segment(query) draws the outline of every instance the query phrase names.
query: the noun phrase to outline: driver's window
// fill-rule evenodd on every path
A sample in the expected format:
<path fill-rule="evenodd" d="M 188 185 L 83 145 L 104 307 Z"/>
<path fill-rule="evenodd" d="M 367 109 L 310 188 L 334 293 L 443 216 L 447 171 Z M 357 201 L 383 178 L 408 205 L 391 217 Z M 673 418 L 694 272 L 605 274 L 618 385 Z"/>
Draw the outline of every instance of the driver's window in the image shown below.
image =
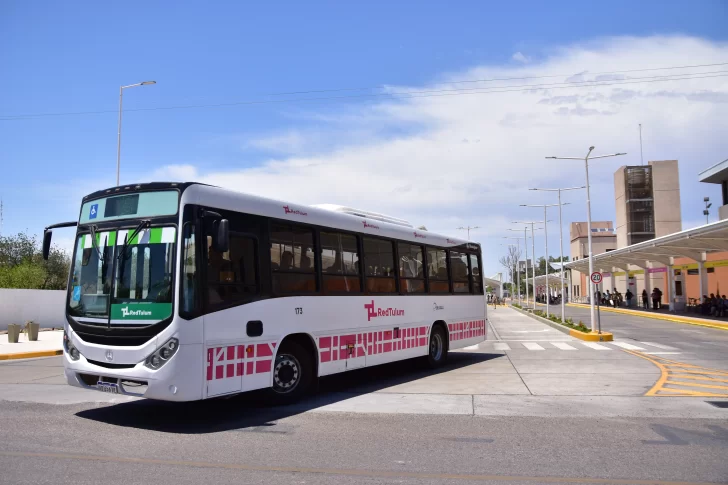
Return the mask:
<path fill-rule="evenodd" d="M 183 266 L 182 277 L 183 299 L 182 305 L 183 311 L 190 313 L 194 312 L 196 308 L 197 294 L 197 276 L 196 243 L 195 226 L 188 223 L 185 229 L 185 236 L 183 242 Z"/>

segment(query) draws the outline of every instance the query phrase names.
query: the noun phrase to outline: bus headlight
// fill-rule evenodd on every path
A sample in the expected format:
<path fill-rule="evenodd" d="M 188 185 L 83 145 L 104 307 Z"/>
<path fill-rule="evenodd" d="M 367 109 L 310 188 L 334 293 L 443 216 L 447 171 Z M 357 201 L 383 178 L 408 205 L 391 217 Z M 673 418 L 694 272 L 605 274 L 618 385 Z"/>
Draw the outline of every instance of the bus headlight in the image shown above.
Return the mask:
<path fill-rule="evenodd" d="M 162 367 L 176 352 L 179 346 L 178 340 L 176 338 L 172 338 L 152 354 L 145 360 L 145 366 L 151 369 L 156 370 Z"/>
<path fill-rule="evenodd" d="M 64 329 L 63 340 L 63 345 L 64 349 L 71 359 L 71 360 L 75 361 L 79 360 L 80 356 L 80 352 L 78 350 L 72 343 L 68 337 L 68 336 Z"/>

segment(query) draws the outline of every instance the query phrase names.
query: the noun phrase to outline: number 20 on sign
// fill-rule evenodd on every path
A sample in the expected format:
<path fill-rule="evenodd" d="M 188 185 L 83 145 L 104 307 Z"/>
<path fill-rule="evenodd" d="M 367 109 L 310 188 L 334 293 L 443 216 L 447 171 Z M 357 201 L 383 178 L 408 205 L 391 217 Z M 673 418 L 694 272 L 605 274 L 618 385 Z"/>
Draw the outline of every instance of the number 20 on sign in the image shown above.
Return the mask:
<path fill-rule="evenodd" d="M 597 272 L 593 272 L 590 277 L 592 283 L 597 284 L 601 283 L 603 278 L 601 273 Z"/>

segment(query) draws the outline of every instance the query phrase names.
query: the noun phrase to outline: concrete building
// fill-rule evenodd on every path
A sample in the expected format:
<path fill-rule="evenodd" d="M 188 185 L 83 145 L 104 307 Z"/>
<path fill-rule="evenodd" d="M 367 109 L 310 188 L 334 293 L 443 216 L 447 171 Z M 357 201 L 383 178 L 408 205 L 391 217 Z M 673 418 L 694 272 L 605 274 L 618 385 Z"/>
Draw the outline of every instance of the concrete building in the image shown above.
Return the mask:
<path fill-rule="evenodd" d="M 680 231 L 682 230 L 681 217 L 679 177 L 677 159 L 666 161 L 652 161 L 645 165 L 620 167 L 614 174 L 617 247 L 620 248 Z"/>
<path fill-rule="evenodd" d="M 728 219 L 728 159 L 727 159 L 707 169 L 699 174 L 699 181 L 705 183 L 720 184 L 722 189 L 722 204 L 718 209 L 718 214 L 719 220 L 723 220 Z"/>
<path fill-rule="evenodd" d="M 592 243 L 594 255 L 600 254 L 617 249 L 617 238 L 615 230 L 611 221 L 592 221 Z M 571 261 L 588 258 L 588 243 L 587 222 L 572 222 L 570 225 L 570 257 Z M 571 275 L 571 284 L 570 293 L 572 297 L 578 300 L 583 297 L 586 297 L 588 292 L 588 275 L 574 270 Z"/>
<path fill-rule="evenodd" d="M 617 245 L 618 249 L 678 232 L 682 231 L 678 160 L 651 161 L 646 165 L 620 167 L 614 174 L 615 208 Z M 644 285 L 645 273 L 628 267 L 616 267 L 607 273 L 608 278 L 603 285 L 605 289 L 628 288 L 635 294 L 640 287 L 659 288 L 664 292 L 665 280 L 660 273 L 650 273 L 648 277 L 655 280 L 652 284 Z"/>

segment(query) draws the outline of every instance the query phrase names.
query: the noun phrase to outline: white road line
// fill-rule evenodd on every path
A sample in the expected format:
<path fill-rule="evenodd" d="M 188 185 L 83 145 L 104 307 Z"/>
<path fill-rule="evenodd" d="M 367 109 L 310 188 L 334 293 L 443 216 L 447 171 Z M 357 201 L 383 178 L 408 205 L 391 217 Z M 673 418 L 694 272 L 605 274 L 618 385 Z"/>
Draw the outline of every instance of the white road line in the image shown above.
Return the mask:
<path fill-rule="evenodd" d="M 495 343 L 494 346 L 494 350 L 499 350 L 504 351 L 511 350 L 510 346 L 506 343 Z"/>
<path fill-rule="evenodd" d="M 523 344 L 527 349 L 532 350 L 545 350 L 542 346 L 536 343 L 523 343 Z"/>
<path fill-rule="evenodd" d="M 576 348 L 566 343 L 560 342 L 551 342 L 551 344 L 558 348 L 562 350 L 577 350 Z"/>
<path fill-rule="evenodd" d="M 611 342 L 612 344 L 625 349 L 630 350 L 638 350 L 642 351 L 645 350 L 644 348 L 634 345 L 628 343 L 620 342 Z"/>
<path fill-rule="evenodd" d="M 659 348 L 664 350 L 668 350 L 673 351 L 679 350 L 678 348 L 672 347 L 667 345 L 650 342 L 640 342 L 643 343 L 643 344 Z"/>
<path fill-rule="evenodd" d="M 476 350 L 480 347 L 477 345 L 478 344 L 462 348 L 462 350 Z"/>
<path fill-rule="evenodd" d="M 584 345 L 590 348 L 597 350 L 612 350 L 612 349 L 603 345 L 592 342 L 580 342 Z"/>

